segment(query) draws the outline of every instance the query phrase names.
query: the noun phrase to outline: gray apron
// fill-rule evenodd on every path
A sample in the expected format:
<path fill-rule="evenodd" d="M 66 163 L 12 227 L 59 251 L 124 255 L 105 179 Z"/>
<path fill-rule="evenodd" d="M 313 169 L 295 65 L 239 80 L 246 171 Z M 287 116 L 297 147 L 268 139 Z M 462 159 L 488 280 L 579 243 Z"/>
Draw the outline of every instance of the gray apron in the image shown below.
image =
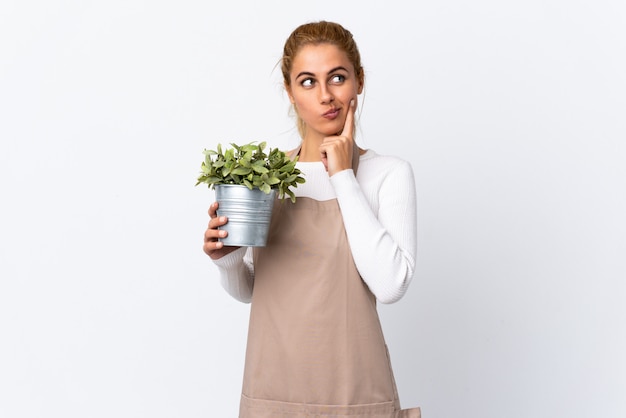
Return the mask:
<path fill-rule="evenodd" d="M 375 297 L 361 279 L 353 260 L 337 200 L 319 201 L 299 196 L 295 204 L 287 199 L 275 202 L 267 246 L 254 249 L 255 278 L 251 306 L 245 367 L 239 418 L 314 417 L 366 417 L 375 418 L 420 417 L 420 409 L 401 410 L 388 353 L 377 313 Z"/>

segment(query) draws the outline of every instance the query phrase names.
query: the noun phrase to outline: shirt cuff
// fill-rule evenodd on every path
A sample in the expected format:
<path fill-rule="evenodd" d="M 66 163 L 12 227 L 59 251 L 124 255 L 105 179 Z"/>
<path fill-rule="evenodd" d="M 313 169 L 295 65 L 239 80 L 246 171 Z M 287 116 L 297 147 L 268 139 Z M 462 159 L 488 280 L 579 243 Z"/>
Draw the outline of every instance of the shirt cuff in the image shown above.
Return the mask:
<path fill-rule="evenodd" d="M 212 260 L 217 267 L 227 270 L 237 267 L 242 261 L 247 251 L 247 247 L 242 247 L 218 259 Z"/>

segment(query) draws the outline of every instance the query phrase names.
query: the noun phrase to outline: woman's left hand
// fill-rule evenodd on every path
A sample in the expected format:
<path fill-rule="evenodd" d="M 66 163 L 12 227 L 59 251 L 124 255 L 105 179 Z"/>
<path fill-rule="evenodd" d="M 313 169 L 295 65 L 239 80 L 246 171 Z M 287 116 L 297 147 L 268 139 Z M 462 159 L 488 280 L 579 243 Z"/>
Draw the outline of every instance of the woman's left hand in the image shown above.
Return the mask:
<path fill-rule="evenodd" d="M 353 136 L 354 122 L 354 115 L 356 107 L 355 99 L 351 99 L 342 132 L 338 135 L 325 138 L 320 146 L 321 160 L 330 176 L 344 170 L 353 168 L 354 153 L 359 153 L 359 149 L 354 142 Z"/>

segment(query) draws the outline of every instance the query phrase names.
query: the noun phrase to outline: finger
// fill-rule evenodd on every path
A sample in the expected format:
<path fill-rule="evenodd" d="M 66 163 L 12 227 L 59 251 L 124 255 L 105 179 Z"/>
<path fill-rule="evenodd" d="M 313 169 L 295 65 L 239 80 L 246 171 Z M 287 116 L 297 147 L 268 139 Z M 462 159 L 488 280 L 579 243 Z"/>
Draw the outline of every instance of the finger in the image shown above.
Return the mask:
<path fill-rule="evenodd" d="M 204 237 L 204 241 L 207 242 L 215 242 L 219 240 L 220 238 L 224 238 L 228 235 L 227 231 L 223 230 L 211 229 L 207 229 L 205 232 Z"/>
<path fill-rule="evenodd" d="M 206 241 L 203 246 L 203 248 L 204 252 L 212 258 L 219 258 L 219 256 L 216 257 L 216 253 L 224 247 L 223 243 L 219 241 Z"/>
<path fill-rule="evenodd" d="M 227 223 L 227 219 L 224 215 L 219 217 L 215 217 L 210 220 L 208 225 L 209 229 L 216 229 L 221 226 L 225 225 Z"/>
<path fill-rule="evenodd" d="M 353 139 L 354 119 L 354 115 L 356 108 L 355 98 L 350 101 L 349 107 L 343 129 L 340 136 L 344 136 L 348 138 Z"/>
<path fill-rule="evenodd" d="M 215 202 L 211 204 L 208 211 L 209 216 L 213 219 L 214 218 L 217 216 L 218 203 L 216 202 Z"/>
<path fill-rule="evenodd" d="M 328 170 L 328 157 L 326 149 L 324 145 L 324 143 L 322 143 L 322 144 L 320 147 L 320 159 L 324 166 L 326 170 L 327 172 Z"/>

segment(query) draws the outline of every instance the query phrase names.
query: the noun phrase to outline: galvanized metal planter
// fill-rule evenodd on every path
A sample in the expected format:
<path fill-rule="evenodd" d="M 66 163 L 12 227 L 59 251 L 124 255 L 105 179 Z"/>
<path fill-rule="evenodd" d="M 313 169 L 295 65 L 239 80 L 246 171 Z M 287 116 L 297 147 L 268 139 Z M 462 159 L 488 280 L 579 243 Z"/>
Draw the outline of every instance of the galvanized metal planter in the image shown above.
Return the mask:
<path fill-rule="evenodd" d="M 239 246 L 262 247 L 266 245 L 274 202 L 276 197 L 276 191 L 272 190 L 269 195 L 256 188 L 251 190 L 242 185 L 215 185 L 215 194 L 216 200 L 219 204 L 217 215 L 228 217 L 228 223 L 219 229 L 228 230 L 228 237 L 219 240 L 226 246 Z"/>

